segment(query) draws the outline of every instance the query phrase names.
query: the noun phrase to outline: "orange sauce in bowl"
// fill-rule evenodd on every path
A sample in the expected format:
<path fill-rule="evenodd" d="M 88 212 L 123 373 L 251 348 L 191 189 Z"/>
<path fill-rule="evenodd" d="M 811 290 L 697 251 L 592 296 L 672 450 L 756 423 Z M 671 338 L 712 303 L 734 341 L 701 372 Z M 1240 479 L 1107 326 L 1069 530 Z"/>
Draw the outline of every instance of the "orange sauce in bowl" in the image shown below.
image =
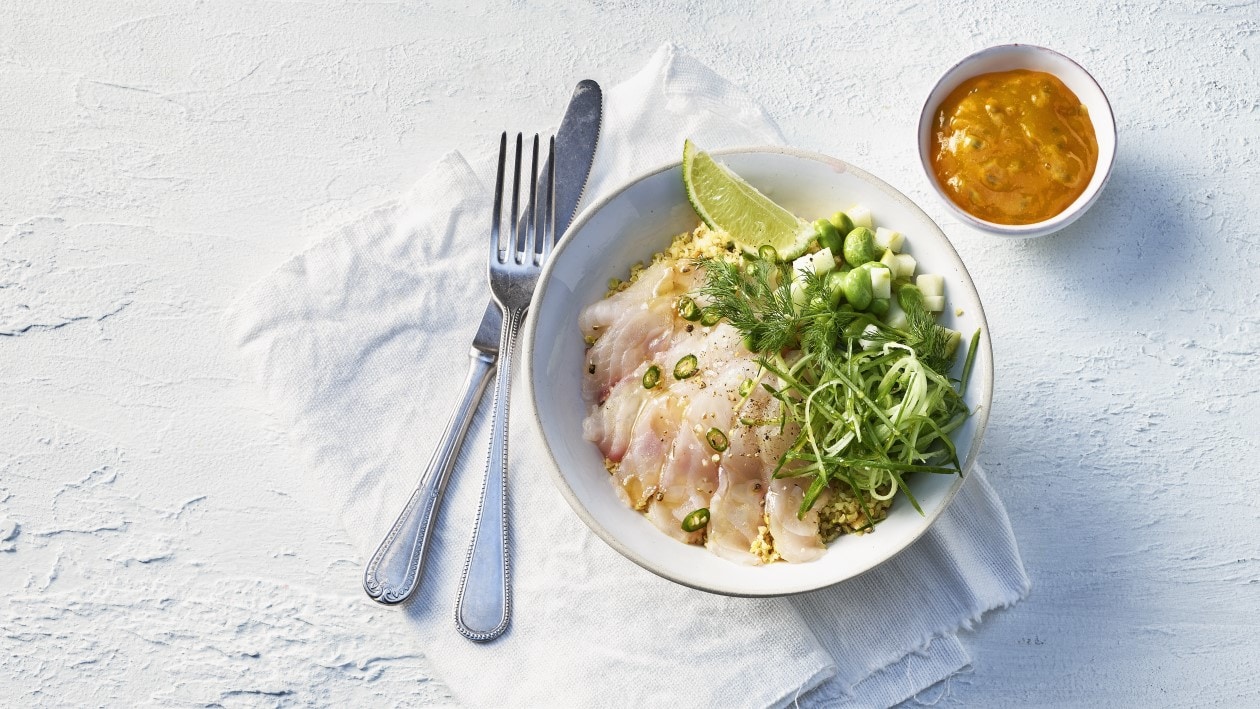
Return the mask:
<path fill-rule="evenodd" d="M 962 83 L 938 106 L 933 118 L 932 167 L 937 180 L 951 200 L 971 215 L 993 223 L 1013 225 L 1039 223 L 1062 212 L 1085 191 L 1097 167 L 1098 149 L 1096 135 L 1086 107 L 1066 85 L 1052 74 L 1025 69 L 979 75 Z"/>

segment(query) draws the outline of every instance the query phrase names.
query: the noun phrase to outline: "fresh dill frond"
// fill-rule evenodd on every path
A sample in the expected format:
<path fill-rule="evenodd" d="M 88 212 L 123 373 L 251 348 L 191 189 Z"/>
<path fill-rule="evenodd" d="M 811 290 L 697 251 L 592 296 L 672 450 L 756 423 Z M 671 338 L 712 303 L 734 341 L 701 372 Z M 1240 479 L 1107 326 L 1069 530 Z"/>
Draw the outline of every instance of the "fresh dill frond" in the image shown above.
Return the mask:
<path fill-rule="evenodd" d="M 762 259 L 748 260 L 738 264 L 718 259 L 703 259 L 699 263 L 707 276 L 700 292 L 712 300 L 711 308 L 743 334 L 746 344 L 752 352 L 779 351 L 791 344 L 796 333 L 797 314 L 791 291 L 790 272 L 776 264 Z"/>
<path fill-rule="evenodd" d="M 822 367 L 839 367 L 847 357 L 847 347 L 842 338 L 845 329 L 855 322 L 869 318 L 855 311 L 837 309 L 831 305 L 831 291 L 826 276 L 809 271 L 802 274 L 803 301 L 796 325 L 801 352 L 813 356 Z"/>

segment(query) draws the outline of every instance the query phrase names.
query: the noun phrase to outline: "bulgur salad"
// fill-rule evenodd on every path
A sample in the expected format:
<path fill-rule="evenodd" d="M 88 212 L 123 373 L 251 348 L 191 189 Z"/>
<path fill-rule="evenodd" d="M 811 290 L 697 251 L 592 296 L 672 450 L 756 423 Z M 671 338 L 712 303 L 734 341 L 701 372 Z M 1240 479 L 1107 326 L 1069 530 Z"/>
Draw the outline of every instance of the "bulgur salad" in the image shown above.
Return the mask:
<path fill-rule="evenodd" d="M 582 393 L 590 408 L 583 423 L 584 437 L 599 447 L 617 495 L 669 536 L 740 563 L 803 562 L 817 558 L 838 535 L 870 533 L 898 498 L 919 509 L 905 476 L 961 472 L 950 434 L 970 415 L 962 397 L 976 345 L 973 337 L 960 380 L 949 379 L 962 334 L 939 325 L 934 316 L 945 308 L 944 279 L 919 273 L 900 233 L 874 225 L 870 211 L 856 206 L 810 224 L 795 218 L 688 143 L 684 153 L 684 182 L 702 223 L 677 237 L 647 264 L 635 264 L 625 278 L 611 281 L 605 298 L 584 308 L 578 323 L 588 346 Z M 749 222 L 762 227 L 774 219 L 792 231 L 742 228 Z"/>

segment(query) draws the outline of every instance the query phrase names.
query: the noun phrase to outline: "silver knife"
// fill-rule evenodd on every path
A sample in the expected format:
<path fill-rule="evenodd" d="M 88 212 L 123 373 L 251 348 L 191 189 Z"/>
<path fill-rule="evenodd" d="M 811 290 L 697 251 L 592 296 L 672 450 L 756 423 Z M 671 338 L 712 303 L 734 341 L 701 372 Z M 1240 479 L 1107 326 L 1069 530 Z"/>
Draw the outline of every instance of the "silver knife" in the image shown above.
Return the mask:
<path fill-rule="evenodd" d="M 502 316 L 496 303 L 491 299 L 484 312 L 470 351 L 470 365 L 461 398 L 413 494 L 380 546 L 368 562 L 364 577 L 364 589 L 371 599 L 387 605 L 401 603 L 413 594 L 421 578 L 430 540 L 442 499 L 471 421 L 496 364 L 500 339 Z M 602 118 L 602 91 L 594 80 L 582 80 L 576 87 L 556 136 L 555 210 L 556 234 L 561 236 L 572 221 L 584 190 L 593 160 Z M 549 169 L 545 163 L 540 172 L 540 189 Z"/>
<path fill-rule="evenodd" d="M 588 79 L 577 84 L 556 136 L 556 147 L 555 200 L 555 231 L 558 240 L 564 235 L 576 212 L 585 189 L 593 162 L 602 122 L 602 90 L 596 82 Z M 548 167 L 545 162 L 540 174 L 538 189 L 542 190 Z"/>

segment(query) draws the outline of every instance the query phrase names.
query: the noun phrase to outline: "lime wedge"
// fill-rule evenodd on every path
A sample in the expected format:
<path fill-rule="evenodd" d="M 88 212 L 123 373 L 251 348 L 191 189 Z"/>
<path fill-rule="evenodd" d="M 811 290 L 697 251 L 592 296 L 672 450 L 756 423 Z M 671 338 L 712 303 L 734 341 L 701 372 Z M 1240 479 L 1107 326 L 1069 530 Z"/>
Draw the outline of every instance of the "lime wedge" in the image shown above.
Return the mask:
<path fill-rule="evenodd" d="M 688 139 L 684 144 L 682 169 L 684 186 L 689 201 L 699 217 L 711 229 L 725 234 L 746 253 L 756 254 L 763 245 L 773 246 L 781 260 L 788 261 L 803 255 L 815 234 L 812 226 L 778 205 L 708 154 L 700 150 Z"/>

